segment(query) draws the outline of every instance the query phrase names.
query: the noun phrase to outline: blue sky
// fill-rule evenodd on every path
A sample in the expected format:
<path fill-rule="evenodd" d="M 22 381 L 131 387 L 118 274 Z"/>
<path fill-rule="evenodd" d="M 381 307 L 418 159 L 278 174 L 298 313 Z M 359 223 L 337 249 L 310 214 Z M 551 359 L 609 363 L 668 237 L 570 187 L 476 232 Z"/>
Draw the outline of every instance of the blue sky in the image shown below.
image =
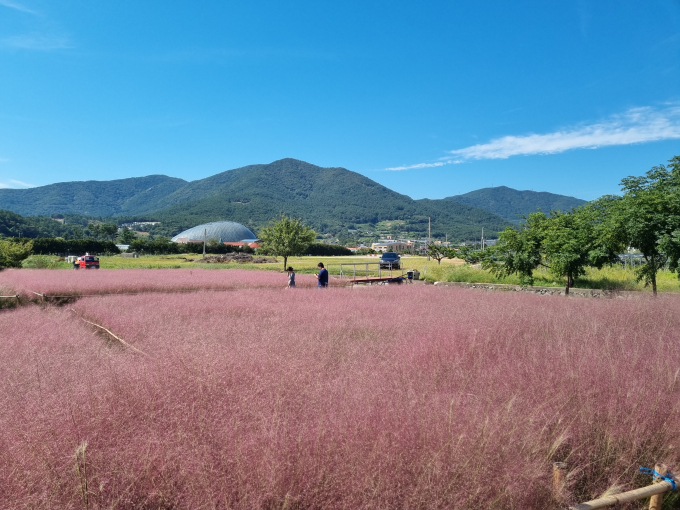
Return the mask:
<path fill-rule="evenodd" d="M 680 0 L 521 1 L 345 2 L 102 1 L 0 0 L 0 187 L 21 187 L 76 180 L 104 180 L 162 173 L 191 181 L 241 166 L 292 157 L 322 166 L 341 166 L 360 173 L 412 198 L 440 198 L 494 185 L 554 192 L 590 199 L 617 191 L 621 177 L 638 175 L 680 153 Z"/>

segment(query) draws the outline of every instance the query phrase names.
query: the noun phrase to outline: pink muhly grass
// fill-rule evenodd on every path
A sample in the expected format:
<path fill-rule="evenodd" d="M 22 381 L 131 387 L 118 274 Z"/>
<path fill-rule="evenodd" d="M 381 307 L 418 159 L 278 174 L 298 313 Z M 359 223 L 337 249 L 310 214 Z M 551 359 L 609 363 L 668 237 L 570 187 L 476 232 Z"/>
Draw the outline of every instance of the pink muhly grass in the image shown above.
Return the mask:
<path fill-rule="evenodd" d="M 79 270 L 22 269 L 1 271 L 0 278 L 3 286 L 32 299 L 37 297 L 31 293 L 64 296 L 98 295 L 113 293 L 127 293 L 212 290 L 224 290 L 261 287 L 282 288 L 287 285 L 287 274 L 267 271 L 253 271 L 238 269 L 222 270 L 200 269 L 135 269 L 113 270 Z M 312 275 L 297 275 L 297 284 L 301 287 L 309 287 L 316 286 L 316 278 Z"/>
<path fill-rule="evenodd" d="M 309 290 L 245 289 L 237 291 L 82 298 L 68 307 L 25 308 L 0 314 L 0 445 L 8 453 L 0 458 L 0 507 L 117 508 L 559 508 L 550 495 L 552 461 L 566 461 L 573 472 L 568 481 L 572 503 L 589 499 L 618 484 L 630 488 L 650 482 L 635 474 L 637 467 L 661 460 L 676 463 L 680 425 L 679 372 L 680 300 L 673 297 L 633 300 L 586 300 L 411 286 L 398 288 Z M 144 354 L 137 353 L 81 319 L 104 326 Z"/>

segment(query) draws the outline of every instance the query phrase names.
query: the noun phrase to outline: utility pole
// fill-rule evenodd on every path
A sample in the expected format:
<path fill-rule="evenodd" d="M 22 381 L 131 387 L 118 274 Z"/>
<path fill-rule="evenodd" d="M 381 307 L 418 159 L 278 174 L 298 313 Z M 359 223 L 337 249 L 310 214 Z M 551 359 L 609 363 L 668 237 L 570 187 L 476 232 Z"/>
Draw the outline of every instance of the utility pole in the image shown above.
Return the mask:
<path fill-rule="evenodd" d="M 427 261 L 431 260 L 430 259 L 429 252 L 429 248 L 431 241 L 431 217 L 428 217 L 428 247 L 427 245 L 428 250 Z"/>
<path fill-rule="evenodd" d="M 484 228 L 482 227 L 481 242 L 481 246 L 483 252 L 485 248 L 484 241 Z"/>
<path fill-rule="evenodd" d="M 207 229 L 204 229 L 204 237 L 203 254 L 203 259 L 205 259 L 206 253 L 206 245 Z"/>

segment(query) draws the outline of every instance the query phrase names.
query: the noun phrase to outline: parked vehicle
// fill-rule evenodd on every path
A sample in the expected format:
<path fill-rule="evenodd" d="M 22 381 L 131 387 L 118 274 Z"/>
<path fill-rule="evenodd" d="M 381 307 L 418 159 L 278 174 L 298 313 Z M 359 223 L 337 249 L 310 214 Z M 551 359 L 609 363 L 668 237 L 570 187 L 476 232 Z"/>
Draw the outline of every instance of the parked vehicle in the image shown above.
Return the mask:
<path fill-rule="evenodd" d="M 394 252 L 386 252 L 381 255 L 380 261 L 380 268 L 400 269 L 400 257 L 398 253 Z"/>
<path fill-rule="evenodd" d="M 88 254 L 77 258 L 74 264 L 74 269 L 99 269 L 100 265 L 99 264 L 99 258 Z"/>

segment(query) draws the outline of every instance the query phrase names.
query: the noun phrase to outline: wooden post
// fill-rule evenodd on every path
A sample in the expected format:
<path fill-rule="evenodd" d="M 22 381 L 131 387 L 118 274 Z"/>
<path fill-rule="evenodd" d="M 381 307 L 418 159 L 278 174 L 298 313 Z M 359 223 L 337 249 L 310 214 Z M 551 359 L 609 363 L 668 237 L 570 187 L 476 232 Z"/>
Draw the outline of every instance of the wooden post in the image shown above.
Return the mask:
<path fill-rule="evenodd" d="M 661 510 L 664 494 L 658 494 L 650 496 L 649 510 Z M 664 464 L 655 464 L 654 470 L 661 475 L 665 475 L 669 468 Z M 662 480 L 655 475 L 653 483 L 658 483 Z"/>
<path fill-rule="evenodd" d="M 563 462 L 554 462 L 553 465 L 553 496 L 556 501 L 562 502 L 565 496 L 564 491 L 566 477 L 567 471 L 567 464 Z"/>

